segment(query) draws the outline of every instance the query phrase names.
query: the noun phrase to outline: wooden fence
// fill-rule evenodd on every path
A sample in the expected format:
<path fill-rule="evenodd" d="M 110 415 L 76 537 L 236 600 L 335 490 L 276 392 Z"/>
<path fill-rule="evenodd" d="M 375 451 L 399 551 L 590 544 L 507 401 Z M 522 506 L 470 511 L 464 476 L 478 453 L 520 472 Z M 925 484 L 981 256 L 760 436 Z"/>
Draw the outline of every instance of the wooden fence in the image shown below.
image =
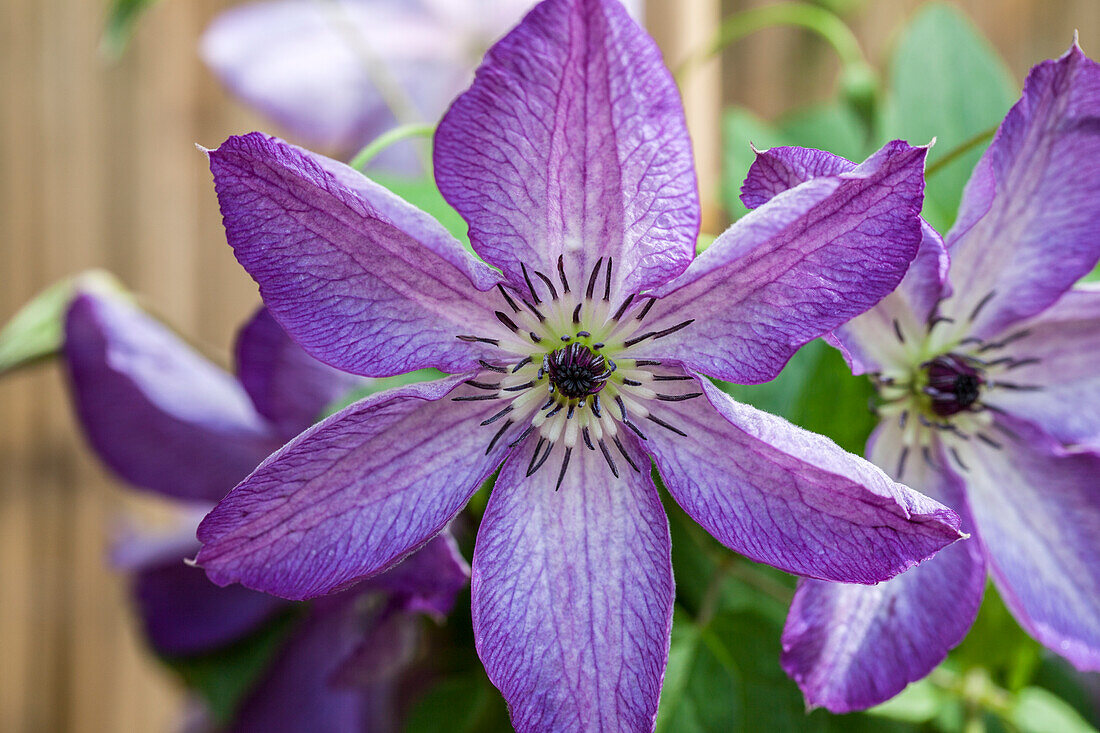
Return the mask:
<path fill-rule="evenodd" d="M 234 329 L 258 301 L 254 287 L 226 247 L 205 161 L 192 144 L 217 145 L 227 134 L 265 126 L 226 96 L 196 59 L 196 41 L 202 28 L 225 3 L 214 0 L 166 0 L 144 20 L 129 52 L 120 63 L 108 63 L 96 52 L 104 8 L 94 0 L 3 0 L 0 15 L 0 321 L 48 283 L 92 265 L 110 269 L 170 323 L 223 360 Z M 69 411 L 58 369 L 48 365 L 0 380 L 0 731 L 155 731 L 171 729 L 181 716 L 182 695 L 174 681 L 143 650 L 127 605 L 123 581 L 106 567 L 104 555 L 109 529 L 121 512 L 157 513 L 156 502 L 118 488 L 83 447 Z M 829 93 L 837 69 L 831 53 L 816 39 L 794 30 L 769 30 L 739 43 L 708 69 L 695 76 L 686 95 L 706 199 L 714 203 L 718 167 L 718 113 L 723 102 L 738 102 L 766 116 Z M 1020 79 L 1031 63 L 1061 53 L 1077 26 L 1086 50 L 1100 51 L 1100 4 L 1092 0 L 970 0 L 960 3 L 994 42 Z M 649 21 L 673 61 L 708 37 L 721 14 L 764 3 L 709 0 L 650 0 Z M 854 13 L 857 31 L 873 61 L 880 61 L 917 0 L 875 0 Z M 716 225 L 721 216 L 711 206 L 707 221 Z"/>

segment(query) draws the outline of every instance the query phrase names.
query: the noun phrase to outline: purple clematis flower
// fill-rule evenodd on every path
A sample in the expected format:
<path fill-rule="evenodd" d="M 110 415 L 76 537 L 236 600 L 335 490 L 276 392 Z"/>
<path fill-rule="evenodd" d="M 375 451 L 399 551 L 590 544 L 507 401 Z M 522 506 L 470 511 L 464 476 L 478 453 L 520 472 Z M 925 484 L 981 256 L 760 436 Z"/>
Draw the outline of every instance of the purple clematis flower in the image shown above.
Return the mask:
<path fill-rule="evenodd" d="M 271 0 L 243 4 L 218 15 L 200 41 L 202 58 L 234 94 L 269 117 L 300 141 L 349 155 L 398 123 L 437 121 L 452 99 L 468 85 L 474 68 L 491 43 L 515 23 L 534 5 L 533 0 Z M 417 163 L 410 149 L 398 148 L 386 152 L 381 162 L 415 171 Z M 628 4 L 640 18 L 640 1 Z"/>
<path fill-rule="evenodd" d="M 1028 77 L 1022 98 L 1009 112 L 966 188 L 956 225 L 943 242 L 926 226 L 920 253 L 899 289 L 870 311 L 837 330 L 834 337 L 856 374 L 870 373 L 880 392 L 882 422 L 868 444 L 868 456 L 901 480 L 958 509 L 974 540 L 948 548 L 933 560 L 885 584 L 865 587 L 806 581 L 799 585 L 784 634 L 783 664 L 811 703 L 839 712 L 876 705 L 928 673 L 966 634 L 977 615 L 988 571 L 1015 617 L 1034 637 L 1085 671 L 1100 667 L 1100 441 L 1100 290 L 1072 287 L 1100 258 L 1096 228 L 1100 207 L 1100 69 L 1075 44 L 1064 57 L 1035 66 Z M 753 207 L 812 177 L 853 169 L 851 162 L 818 151 L 784 148 L 761 153 L 745 183 L 742 200 Z"/>
<path fill-rule="evenodd" d="M 292 605 L 281 599 L 240 587 L 220 588 L 183 561 L 197 553 L 196 525 L 217 499 L 287 436 L 308 427 L 326 406 L 363 381 L 313 360 L 261 309 L 240 332 L 236 350 L 238 374 L 235 379 L 201 357 L 167 329 L 120 297 L 80 294 L 70 305 L 65 325 L 65 356 L 75 408 L 91 444 L 104 461 L 133 486 L 181 500 L 175 530 L 154 534 L 143 528 L 118 539 L 113 554 L 116 565 L 133 573 L 133 595 L 149 641 L 157 652 L 170 658 L 206 654 L 246 638 Z M 468 568 L 447 532 L 392 570 L 309 607 L 233 718 L 231 730 L 396 730 L 396 683 L 418 645 L 418 615 L 446 616 L 468 576 Z"/>
<path fill-rule="evenodd" d="M 742 220 L 693 261 L 700 210 L 679 94 L 652 41 L 613 0 L 547 0 L 490 51 L 471 88 L 454 102 L 435 138 L 435 173 L 441 192 L 467 220 L 474 249 L 499 272 L 472 256 L 434 220 L 347 167 L 257 133 L 231 139 L 209 155 L 229 241 L 279 323 L 315 357 L 353 373 L 380 377 L 432 366 L 453 376 L 375 395 L 348 407 L 291 441 L 231 492 L 201 524 L 199 562 L 219 585 L 236 582 L 290 598 L 322 596 L 386 569 L 435 535 L 500 466 L 479 532 L 473 563 L 473 620 L 478 651 L 518 730 L 652 729 L 668 651 L 673 595 L 668 523 L 649 469 L 652 458 L 675 500 L 729 548 L 797 574 L 869 584 L 889 578 L 959 538 L 957 516 L 824 439 L 733 401 L 701 375 L 751 383 L 772 379 L 799 346 L 864 311 L 897 286 L 919 244 L 925 149 L 893 142 L 853 171 L 802 185 Z"/>

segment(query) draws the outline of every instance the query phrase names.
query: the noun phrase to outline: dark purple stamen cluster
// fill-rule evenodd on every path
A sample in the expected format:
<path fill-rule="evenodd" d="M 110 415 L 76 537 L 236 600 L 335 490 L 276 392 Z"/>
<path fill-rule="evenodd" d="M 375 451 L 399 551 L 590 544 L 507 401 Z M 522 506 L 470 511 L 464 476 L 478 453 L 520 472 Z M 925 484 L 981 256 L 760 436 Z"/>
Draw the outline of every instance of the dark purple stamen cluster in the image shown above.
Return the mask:
<path fill-rule="evenodd" d="M 977 368 L 961 356 L 950 353 L 936 357 L 926 364 L 927 384 L 923 391 L 931 398 L 931 408 L 934 413 L 942 417 L 948 417 L 970 409 L 978 400 L 985 380 Z"/>
<path fill-rule="evenodd" d="M 549 376 L 553 389 L 566 398 L 580 399 L 599 392 L 613 372 L 605 358 L 589 349 L 583 343 L 575 342 L 544 356 L 543 368 Z"/>

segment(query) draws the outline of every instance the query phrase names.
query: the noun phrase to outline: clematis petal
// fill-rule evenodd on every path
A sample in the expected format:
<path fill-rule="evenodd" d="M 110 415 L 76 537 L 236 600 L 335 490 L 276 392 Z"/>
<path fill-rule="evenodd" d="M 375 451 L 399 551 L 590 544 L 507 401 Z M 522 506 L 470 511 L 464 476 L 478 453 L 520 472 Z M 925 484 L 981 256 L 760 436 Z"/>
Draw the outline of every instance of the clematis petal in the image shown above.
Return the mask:
<path fill-rule="evenodd" d="M 682 276 L 653 293 L 660 299 L 649 328 L 657 332 L 691 320 L 691 326 L 637 346 L 641 354 L 679 360 L 710 376 L 742 383 L 764 382 L 774 378 L 799 347 L 872 307 L 897 286 L 915 255 L 922 236 L 919 214 L 923 198 L 923 165 L 926 149 L 892 142 L 850 173 L 813 179 L 779 195 L 738 221 L 701 255 Z"/>
<path fill-rule="evenodd" d="M 836 713 L 865 709 L 895 696 L 909 683 L 925 677 L 965 637 L 976 617 L 986 583 L 985 557 L 978 539 L 972 538 L 947 547 L 932 558 L 890 580 L 873 586 L 833 583 L 804 579 L 799 583 L 783 634 L 782 666 L 799 685 L 811 706 L 822 706 Z M 957 510 L 963 520 L 963 530 L 974 531 L 966 504 L 964 483 L 949 469 L 938 470 L 916 457 L 907 463 L 903 478 L 909 485 Z M 872 439 L 868 457 L 879 466 L 897 467 L 902 460 L 903 442 L 897 421 L 880 425 Z M 947 466 L 946 457 L 939 453 L 936 465 Z"/>
<path fill-rule="evenodd" d="M 222 588 L 215 585 L 199 570 L 185 564 L 183 554 L 173 561 L 140 571 L 134 579 L 132 592 L 147 636 L 157 652 L 168 656 L 201 654 L 239 640 L 258 628 L 262 623 L 290 605 L 276 597 L 237 586 Z M 193 556 L 198 544 L 193 542 L 194 546 L 188 557 Z"/>
<path fill-rule="evenodd" d="M 516 731 L 581 730 L 652 731 L 669 647 L 673 590 L 668 523 L 648 471 L 634 473 L 628 469 L 616 480 L 599 453 L 577 446 L 560 489 L 555 491 L 557 472 L 545 470 L 525 479 L 525 464 L 517 453 L 502 469 L 480 527 L 473 563 L 473 621 L 477 648 L 489 676 L 508 702 Z"/>
<path fill-rule="evenodd" d="M 440 532 L 502 460 L 507 448 L 500 444 L 486 454 L 485 439 L 476 424 L 501 408 L 495 401 L 455 403 L 446 396 L 467 377 L 457 376 L 434 382 L 409 385 L 367 397 L 307 430 L 265 461 L 205 518 L 197 532 L 203 547 L 196 560 L 219 586 L 234 582 L 286 598 L 303 599 L 327 594 L 391 567 Z"/>
<path fill-rule="evenodd" d="M 724 545 L 753 559 L 799 575 L 844 582 L 873 583 L 890 578 L 960 538 L 958 515 L 940 504 L 889 479 L 879 468 L 846 452 L 826 438 L 794 426 L 777 417 L 736 402 L 701 377 L 696 378 L 700 399 L 669 403 L 660 417 L 689 435 L 685 438 L 651 430 L 644 447 L 651 453 L 672 496 L 698 522 Z"/>
<path fill-rule="evenodd" d="M 442 617 L 449 613 L 454 604 L 456 595 L 465 585 L 469 577 L 470 569 L 449 532 L 445 530 L 432 539 L 418 551 L 388 571 L 363 583 L 367 588 L 387 591 L 395 596 L 403 610 L 422 612 Z"/>
<path fill-rule="evenodd" d="M 376 690 L 341 686 L 332 678 L 340 672 L 341 665 L 362 641 L 363 631 L 355 610 L 354 595 L 312 604 L 308 617 L 297 626 L 235 714 L 231 730 L 242 733 L 265 733 L 269 731 L 315 731 L 326 733 L 361 730 L 370 723 L 372 729 L 390 730 L 376 715 L 390 713 L 384 708 L 375 711 L 371 706 L 371 693 Z"/>
<path fill-rule="evenodd" d="M 310 356 L 288 336 L 265 308 L 260 308 L 238 334 L 235 350 L 238 378 L 259 412 L 273 424 L 283 438 L 291 438 L 315 422 L 326 407 L 365 382 L 361 379 L 323 364 Z"/>
<path fill-rule="evenodd" d="M 1095 222 L 1100 216 L 1100 68 L 1075 45 L 1062 58 L 1037 64 L 1028 75 L 1022 99 L 1009 112 L 966 187 L 957 223 L 945 239 L 953 262 L 951 280 L 957 296 L 944 303 L 945 312 L 959 321 L 972 320 L 970 335 L 986 339 L 1050 306 L 1100 259 L 1100 240 L 1095 235 Z"/>
<path fill-rule="evenodd" d="M 1038 424 L 1053 437 L 1065 443 L 1084 443 L 1100 447 L 1100 330 L 1100 287 L 1088 286 L 1069 291 L 1055 304 L 1034 318 L 1022 323 L 1012 334 L 1025 334 L 1002 349 L 988 352 L 992 357 L 1013 359 L 1007 371 L 995 378 L 1022 387 L 1036 387 L 1040 389 L 993 389 L 983 401 L 1000 409 Z"/>
<path fill-rule="evenodd" d="M 234 94 L 269 117 L 301 141 L 350 154 L 399 122 L 435 121 L 467 81 L 473 65 L 469 58 L 468 37 L 450 30 L 441 19 L 408 0 L 334 0 L 325 4 L 310 0 L 279 0 L 241 4 L 218 15 L 204 33 L 199 49 L 206 64 Z M 421 168 L 410 148 L 388 161 L 413 173 Z M 403 119 L 397 120 L 388 104 L 397 105 Z"/>
<path fill-rule="evenodd" d="M 280 443 L 234 378 L 198 354 L 171 331 L 123 299 L 85 293 L 75 297 L 66 316 L 64 354 L 74 408 L 87 437 L 99 457 L 122 478 L 137 487 L 189 500 L 217 501 Z"/>
<path fill-rule="evenodd" d="M 841 350 L 855 374 L 881 370 L 890 365 L 909 362 L 908 353 L 918 348 L 921 335 L 928 329 L 927 322 L 943 294 L 949 262 L 942 239 L 932 227 L 922 220 L 922 239 L 916 256 L 898 287 L 873 308 L 836 329 L 826 340 Z M 777 147 L 758 153 L 742 188 L 742 200 L 749 208 L 756 208 L 782 192 L 816 177 L 837 175 L 854 170 L 855 164 L 839 156 L 820 150 L 792 147 Z"/>
<path fill-rule="evenodd" d="M 316 358 L 346 371 L 367 376 L 391 376 L 429 366 L 456 373 L 476 366 L 479 350 L 455 336 L 498 328 L 492 295 L 481 292 L 492 288 L 499 278 L 486 266 L 475 259 L 435 220 L 348 167 L 257 133 L 231 138 L 209 155 L 227 235 L 239 261 L 258 283 L 268 309 L 295 341 Z"/>
<path fill-rule="evenodd" d="M 684 271 L 694 254 L 700 214 L 692 156 L 680 96 L 655 44 L 615 0 L 549 0 L 537 6 L 520 25 L 490 50 L 471 88 L 457 99 L 438 127 L 434 152 L 436 180 L 443 195 L 469 222 L 471 243 L 483 258 L 502 269 L 513 283 L 522 284 L 521 263 L 551 275 L 561 254 L 574 287 L 580 287 L 599 259 L 612 260 L 615 292 L 633 292 L 661 284 Z"/>
<path fill-rule="evenodd" d="M 1033 424 L 1007 416 L 998 416 L 998 441 L 1005 441 L 1002 450 L 980 441 L 969 441 L 958 449 L 969 470 L 965 475 L 974 521 L 985 548 L 992 576 L 1014 616 L 1034 637 L 1082 670 L 1100 671 L 1100 514 L 1100 495 L 1097 491 L 1097 480 L 1100 475 L 1100 454 L 1091 451 L 1069 452 Z"/>

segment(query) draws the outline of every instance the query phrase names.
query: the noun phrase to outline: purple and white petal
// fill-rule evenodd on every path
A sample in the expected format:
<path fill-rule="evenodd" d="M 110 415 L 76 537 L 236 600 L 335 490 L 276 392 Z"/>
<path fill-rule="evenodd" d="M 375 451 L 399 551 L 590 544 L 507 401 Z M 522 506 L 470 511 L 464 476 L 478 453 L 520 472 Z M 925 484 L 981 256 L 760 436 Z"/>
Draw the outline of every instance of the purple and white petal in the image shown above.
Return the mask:
<path fill-rule="evenodd" d="M 995 417 L 1001 430 L 993 434 L 1004 446 L 1000 449 L 973 439 L 958 448 L 968 471 L 965 475 L 969 500 L 978 532 L 987 551 L 990 570 L 1004 601 L 1021 625 L 1038 640 L 1082 670 L 1100 671 L 1100 490 L 1100 454 L 1092 451 L 1068 451 L 1031 423 L 1006 416 Z"/>
<path fill-rule="evenodd" d="M 930 225 L 922 221 L 922 239 L 916 256 L 898 287 L 872 309 L 836 329 L 826 340 L 841 350 L 855 374 L 881 370 L 891 365 L 905 362 L 910 351 L 919 346 L 918 342 L 927 328 L 927 323 L 943 293 L 949 262 L 941 237 Z M 758 153 L 742 188 L 742 201 L 750 208 L 759 207 L 778 194 L 816 177 L 837 175 L 853 170 L 857 165 L 839 156 L 815 149 L 792 147 L 777 147 Z"/>
<path fill-rule="evenodd" d="M 238 378 L 259 412 L 272 423 L 283 438 L 290 438 L 308 427 L 320 417 L 324 409 L 357 387 L 366 384 L 364 380 L 317 361 L 293 341 L 265 308 L 260 308 L 238 334 L 235 349 Z"/>
<path fill-rule="evenodd" d="M 782 638 L 782 665 L 803 691 L 809 705 L 825 707 L 836 714 L 865 709 L 893 697 L 909 683 L 925 677 L 964 638 L 975 620 L 986 583 L 985 557 L 980 542 L 973 537 L 947 547 L 928 560 L 890 580 L 871 586 L 801 580 L 795 595 Z M 915 458 L 906 464 L 905 483 L 960 512 L 963 531 L 974 531 L 966 504 L 964 483 L 951 469 L 937 470 Z M 879 426 L 869 446 L 869 458 L 879 466 L 898 467 L 905 449 L 897 420 Z M 948 466 L 945 455 L 939 454 L 937 466 Z"/>
<path fill-rule="evenodd" d="M 951 279 L 956 296 L 945 302 L 943 311 L 960 322 L 973 321 L 968 335 L 988 338 L 1048 307 L 1096 264 L 1100 251 L 1095 223 L 1100 217 L 1100 68 L 1075 45 L 1062 58 L 1037 64 L 1028 75 L 1022 99 L 1009 112 L 966 187 L 957 223 L 945 239 L 953 262 Z"/>
<path fill-rule="evenodd" d="M 1055 304 L 1034 318 L 1021 324 L 1010 335 L 1023 334 L 1002 348 L 987 352 L 991 358 L 1010 358 L 1008 369 L 992 378 L 1017 386 L 1012 389 L 994 389 L 987 393 L 984 402 L 1036 423 L 1057 440 L 1070 444 L 1082 443 L 1100 447 L 1100 287 L 1089 285 L 1076 288 L 1068 292 Z"/>
<path fill-rule="evenodd" d="M 921 239 L 920 209 L 923 199 L 923 165 L 926 149 L 892 142 L 851 172 L 813 179 L 780 194 L 738 221 L 701 255 L 682 276 L 653 293 L 660 298 L 649 329 L 659 332 L 691 319 L 692 325 L 638 347 L 641 355 L 679 360 L 708 375 L 740 383 L 759 383 L 774 378 L 798 348 L 875 305 L 898 285 L 918 250 Z"/>
<path fill-rule="evenodd" d="M 453 537 L 449 531 L 443 531 L 415 553 L 388 571 L 365 582 L 363 587 L 386 591 L 394 596 L 402 610 L 427 613 L 442 618 L 452 610 L 457 593 L 468 583 L 470 568 L 461 554 Z"/>
<path fill-rule="evenodd" d="M 191 557 L 198 548 L 195 542 L 191 554 L 177 556 L 173 561 L 137 572 L 132 582 L 133 597 L 147 637 L 158 653 L 171 656 L 201 654 L 242 639 L 280 611 L 289 607 L 287 601 L 238 586 L 222 588 L 212 583 L 202 571 L 185 564 L 185 557 Z"/>
<path fill-rule="evenodd" d="M 442 194 L 470 224 L 470 242 L 485 260 L 501 268 L 515 285 L 522 286 L 521 264 L 551 275 L 563 256 L 568 278 L 579 288 L 600 258 L 613 260 L 614 292 L 635 292 L 659 285 L 684 271 L 694 254 L 700 215 L 691 148 L 679 93 L 656 45 L 615 0 L 549 0 L 537 6 L 520 25 L 490 50 L 470 89 L 457 99 L 441 122 L 435 140 L 435 176 Z"/>
<path fill-rule="evenodd" d="M 66 317 L 64 355 L 74 408 L 87 438 L 101 460 L 126 481 L 139 488 L 189 500 L 216 502 L 261 462 L 280 442 L 253 406 L 246 393 L 231 375 L 205 359 L 167 328 L 122 298 L 82 294 L 73 299 Z"/>
<path fill-rule="evenodd" d="M 702 398 L 667 403 L 660 417 L 687 434 L 686 438 L 651 429 L 643 446 L 653 456 L 670 493 L 693 518 L 730 549 L 792 573 L 825 580 L 873 584 L 896 575 L 960 538 L 958 514 L 894 481 L 871 463 L 845 452 L 829 439 L 794 426 L 775 416 L 735 402 L 702 377 L 695 378 Z"/>
<path fill-rule="evenodd" d="M 203 545 L 196 560 L 220 586 L 235 582 L 296 601 L 326 594 L 388 569 L 439 533 L 501 461 L 508 449 L 503 440 L 487 453 L 484 436 L 476 426 L 501 408 L 495 401 L 455 402 L 447 396 L 468 377 L 457 376 L 434 382 L 415 384 L 372 395 L 318 423 L 268 458 L 209 514 L 199 527 L 198 536 Z"/>
<path fill-rule="evenodd" d="M 456 373 L 475 367 L 480 350 L 455 336 L 498 328 L 493 297 L 483 292 L 495 286 L 499 276 L 474 258 L 437 221 L 347 166 L 257 133 L 231 138 L 209 156 L 229 242 L 238 260 L 257 282 L 268 309 L 294 340 L 315 358 L 348 372 L 370 376 L 389 376 L 428 367 Z"/>
<path fill-rule="evenodd" d="M 518 732 L 556 730 L 652 731 L 668 652 L 674 594 L 667 520 L 648 471 L 637 473 L 627 470 L 616 480 L 600 454 L 578 445 L 559 491 L 555 491 L 557 472 L 545 468 L 528 479 L 522 452 L 512 457 L 501 471 L 480 527 L 473 563 L 473 621 L 477 647 L 488 674 L 509 704 L 513 724 Z"/>

